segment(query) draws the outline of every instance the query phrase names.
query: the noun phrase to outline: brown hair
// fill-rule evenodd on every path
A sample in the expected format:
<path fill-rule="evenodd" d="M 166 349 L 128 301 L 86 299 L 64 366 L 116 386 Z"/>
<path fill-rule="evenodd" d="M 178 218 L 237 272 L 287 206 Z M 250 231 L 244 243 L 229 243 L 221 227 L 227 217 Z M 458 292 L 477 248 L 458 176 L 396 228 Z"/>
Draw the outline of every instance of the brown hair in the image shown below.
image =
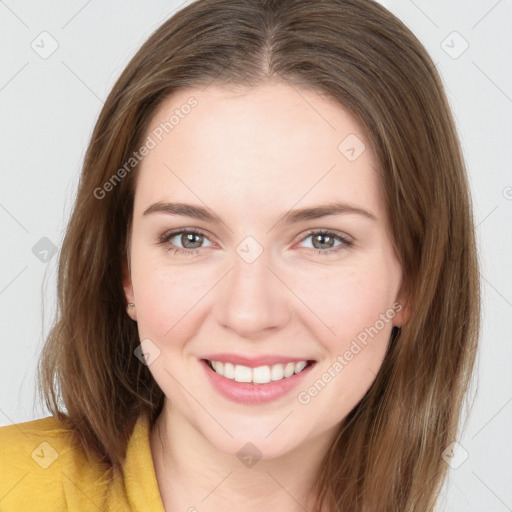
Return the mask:
<path fill-rule="evenodd" d="M 52 414 L 76 431 L 90 451 L 97 452 L 107 466 L 118 468 L 123 461 L 127 440 L 138 414 L 148 413 L 153 423 L 162 408 L 164 396 L 146 366 L 133 355 L 140 342 L 136 324 L 127 316 L 121 271 L 127 259 L 136 173 L 136 167 L 99 200 L 95 193 L 126 163 L 141 143 L 151 117 L 164 99 L 179 89 L 206 84 L 254 86 L 269 80 L 280 80 L 334 98 L 363 124 L 377 159 L 392 233 L 409 292 L 410 320 L 392 336 L 386 357 L 372 386 L 361 401 L 342 422 L 338 438 L 325 457 L 318 479 L 318 509 L 362 511 L 432 511 L 448 469 L 441 454 L 456 437 L 459 418 L 475 360 L 480 320 L 479 283 L 473 221 L 465 166 L 449 105 L 438 72 L 420 41 L 393 15 L 373 0 L 199 0 L 183 8 L 154 32 L 128 64 L 105 102 L 88 146 L 75 203 L 59 257 L 57 318 L 41 354 L 39 376 L 42 395 Z"/>

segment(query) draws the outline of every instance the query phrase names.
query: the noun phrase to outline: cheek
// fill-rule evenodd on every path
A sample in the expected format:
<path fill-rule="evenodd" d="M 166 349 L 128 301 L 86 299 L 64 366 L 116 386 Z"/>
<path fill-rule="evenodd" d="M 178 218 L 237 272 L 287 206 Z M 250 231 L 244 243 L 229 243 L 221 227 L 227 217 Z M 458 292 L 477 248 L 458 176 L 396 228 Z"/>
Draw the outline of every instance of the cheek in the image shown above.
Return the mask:
<path fill-rule="evenodd" d="M 298 294 L 312 311 L 305 310 L 301 318 L 307 329 L 305 336 L 321 346 L 324 356 L 314 376 L 305 383 L 298 397 L 299 404 L 312 403 L 312 407 L 328 412 L 329 420 L 333 423 L 350 412 L 368 390 L 380 369 L 388 347 L 393 325 L 393 319 L 397 312 L 394 306 L 399 277 L 399 269 L 393 259 L 380 258 L 374 260 L 372 265 L 362 265 L 332 271 L 320 281 L 307 280 L 305 275 L 299 276 L 295 282 L 296 287 L 302 282 Z"/>
<path fill-rule="evenodd" d="M 302 318 L 309 318 L 308 323 L 311 332 L 327 354 L 314 376 L 306 382 L 298 396 L 299 403 L 306 405 L 308 410 L 323 411 L 325 423 L 333 424 L 350 412 L 362 398 L 373 382 L 381 366 L 388 347 L 393 325 L 393 319 L 399 310 L 395 301 L 399 277 L 399 268 L 394 260 L 382 258 L 373 265 L 360 266 L 349 271 L 335 273 L 321 286 L 309 287 L 308 299 L 310 307 L 322 321 L 322 325 L 310 315 Z"/>
<path fill-rule="evenodd" d="M 175 340 L 184 339 L 188 337 L 185 331 L 189 325 L 197 325 L 197 320 L 195 316 L 199 311 L 201 298 L 205 296 L 211 286 L 207 286 L 205 279 L 201 279 L 200 275 L 197 271 L 191 272 L 175 268 L 171 270 L 154 267 L 141 268 L 133 277 L 137 300 L 137 319 L 140 335 L 164 342 L 171 339 Z M 194 335 L 191 331 L 190 336 Z"/>
<path fill-rule="evenodd" d="M 316 294 L 323 309 L 318 308 L 319 316 L 324 315 L 323 320 L 329 326 L 330 330 L 323 328 L 323 336 L 317 336 L 328 353 L 326 360 L 322 362 L 315 380 L 308 383 L 299 402 L 304 403 L 314 402 L 318 410 L 330 410 L 330 417 L 333 422 L 349 413 L 363 397 L 373 382 L 382 364 L 389 344 L 394 318 L 400 309 L 395 300 L 400 277 L 400 269 L 395 259 L 383 257 L 375 260 L 375 264 L 356 269 L 352 272 L 340 274 L 337 280 L 324 290 L 324 296 L 328 299 L 320 301 L 320 294 Z"/>
<path fill-rule="evenodd" d="M 186 357 L 193 354 L 193 344 L 188 342 L 197 337 L 198 327 L 201 324 L 208 293 L 212 286 L 209 279 L 196 270 L 175 268 L 171 270 L 146 264 L 132 274 L 137 303 L 137 321 L 140 340 L 150 339 L 157 348 L 158 355 L 150 365 L 149 369 L 155 380 L 167 397 L 184 409 L 192 407 L 178 383 L 187 381 L 186 389 L 194 396 L 200 393 L 199 383 L 188 380 L 188 375 L 196 370 L 191 366 L 197 359 Z"/>
<path fill-rule="evenodd" d="M 392 306 L 395 300 L 397 285 L 397 276 L 392 265 L 375 263 L 375 264 L 332 270 L 313 277 L 305 274 L 296 276 L 292 286 L 307 307 L 309 312 L 304 312 L 302 319 L 306 320 L 312 331 L 323 334 L 318 337 L 323 340 L 330 350 L 341 349 L 361 332 L 375 324 Z M 386 322 L 389 326 L 389 332 L 393 322 Z"/>

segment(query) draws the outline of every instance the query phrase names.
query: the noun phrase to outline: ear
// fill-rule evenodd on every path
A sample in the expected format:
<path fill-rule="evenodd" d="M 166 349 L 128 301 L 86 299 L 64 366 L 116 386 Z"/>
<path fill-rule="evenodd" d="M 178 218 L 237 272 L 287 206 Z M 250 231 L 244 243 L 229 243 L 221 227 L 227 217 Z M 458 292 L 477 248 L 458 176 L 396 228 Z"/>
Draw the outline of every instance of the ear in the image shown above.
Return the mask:
<path fill-rule="evenodd" d="M 410 295 L 406 285 L 402 284 L 400 291 L 393 306 L 396 313 L 393 321 L 393 325 L 397 327 L 401 327 L 408 322 L 410 315 Z"/>
<path fill-rule="evenodd" d="M 132 284 L 130 267 L 127 258 L 125 258 L 122 263 L 122 267 L 123 287 L 126 300 L 128 304 L 135 304 L 133 288 Z M 132 320 L 137 321 L 136 308 L 135 306 L 133 307 L 127 307 L 127 313 Z"/>

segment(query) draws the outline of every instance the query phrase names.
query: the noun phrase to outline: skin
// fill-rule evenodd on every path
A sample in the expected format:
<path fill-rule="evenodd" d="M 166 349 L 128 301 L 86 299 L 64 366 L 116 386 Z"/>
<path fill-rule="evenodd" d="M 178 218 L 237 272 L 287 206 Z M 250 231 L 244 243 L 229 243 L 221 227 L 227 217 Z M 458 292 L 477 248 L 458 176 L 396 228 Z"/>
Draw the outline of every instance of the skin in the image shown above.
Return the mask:
<path fill-rule="evenodd" d="M 127 312 L 137 322 L 141 340 L 149 338 L 161 353 L 148 367 L 167 398 L 164 408 L 151 432 L 151 446 L 158 483 L 166 510 L 225 511 L 232 502 L 245 511 L 278 510 L 297 511 L 312 507 L 314 476 L 337 435 L 342 421 L 368 391 L 384 359 L 393 325 L 400 325 L 407 319 L 401 269 L 393 247 L 375 159 L 362 126 L 340 105 L 327 97 L 277 81 L 249 89 L 215 86 L 178 91 L 161 105 L 149 124 L 147 136 L 193 95 L 199 103 L 142 160 L 137 179 L 129 261 L 124 270 L 124 289 L 128 301 L 136 305 Z M 198 359 L 211 352 L 228 352 L 254 355 L 276 354 L 318 361 L 301 386 L 270 404 L 242 405 L 221 396 L 210 384 Z M 311 387 L 366 327 L 372 326 L 396 301 L 404 306 L 307 405 L 298 402 L 297 394 Z M 280 215 L 292 209 L 309 207 L 339 200 L 372 212 L 376 220 L 348 212 L 293 224 L 276 223 Z M 218 225 L 202 220 L 162 213 L 142 214 L 153 203 L 166 201 L 189 203 L 209 208 L 225 221 Z M 329 229 L 354 241 L 331 255 L 315 253 L 315 248 L 325 252 L 344 243 L 337 239 L 324 241 L 306 233 L 310 229 Z M 350 134 L 355 134 L 367 147 L 355 161 L 349 161 L 337 146 Z M 250 264 L 237 253 L 237 247 L 248 236 L 254 237 L 264 252 Z M 161 246 L 156 239 L 168 230 L 194 227 L 204 233 L 187 244 L 186 236 L 177 235 Z M 236 455 L 248 441 L 257 447 L 262 458 L 248 468 Z M 172 248 L 200 248 L 195 255 L 175 254 Z"/>

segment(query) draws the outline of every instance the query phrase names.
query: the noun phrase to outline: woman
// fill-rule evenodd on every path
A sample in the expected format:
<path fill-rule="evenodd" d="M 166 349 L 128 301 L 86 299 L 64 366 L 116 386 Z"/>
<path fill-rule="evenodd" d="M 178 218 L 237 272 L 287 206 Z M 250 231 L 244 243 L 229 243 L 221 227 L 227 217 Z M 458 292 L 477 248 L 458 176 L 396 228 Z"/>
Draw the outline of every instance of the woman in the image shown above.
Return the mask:
<path fill-rule="evenodd" d="M 4 466 L 1 476 L 1 510 L 223 510 L 234 501 L 245 512 L 270 507 L 277 510 L 432 511 L 448 468 L 442 455 L 456 438 L 458 421 L 474 362 L 479 324 L 479 285 L 469 189 L 455 127 L 438 73 L 422 45 L 398 19 L 372 0 L 322 1 L 199 0 L 178 12 L 150 37 L 124 70 L 104 105 L 86 153 L 78 194 L 60 256 L 58 317 L 43 350 L 40 369 L 41 388 L 52 417 L 0 428 Z"/>

